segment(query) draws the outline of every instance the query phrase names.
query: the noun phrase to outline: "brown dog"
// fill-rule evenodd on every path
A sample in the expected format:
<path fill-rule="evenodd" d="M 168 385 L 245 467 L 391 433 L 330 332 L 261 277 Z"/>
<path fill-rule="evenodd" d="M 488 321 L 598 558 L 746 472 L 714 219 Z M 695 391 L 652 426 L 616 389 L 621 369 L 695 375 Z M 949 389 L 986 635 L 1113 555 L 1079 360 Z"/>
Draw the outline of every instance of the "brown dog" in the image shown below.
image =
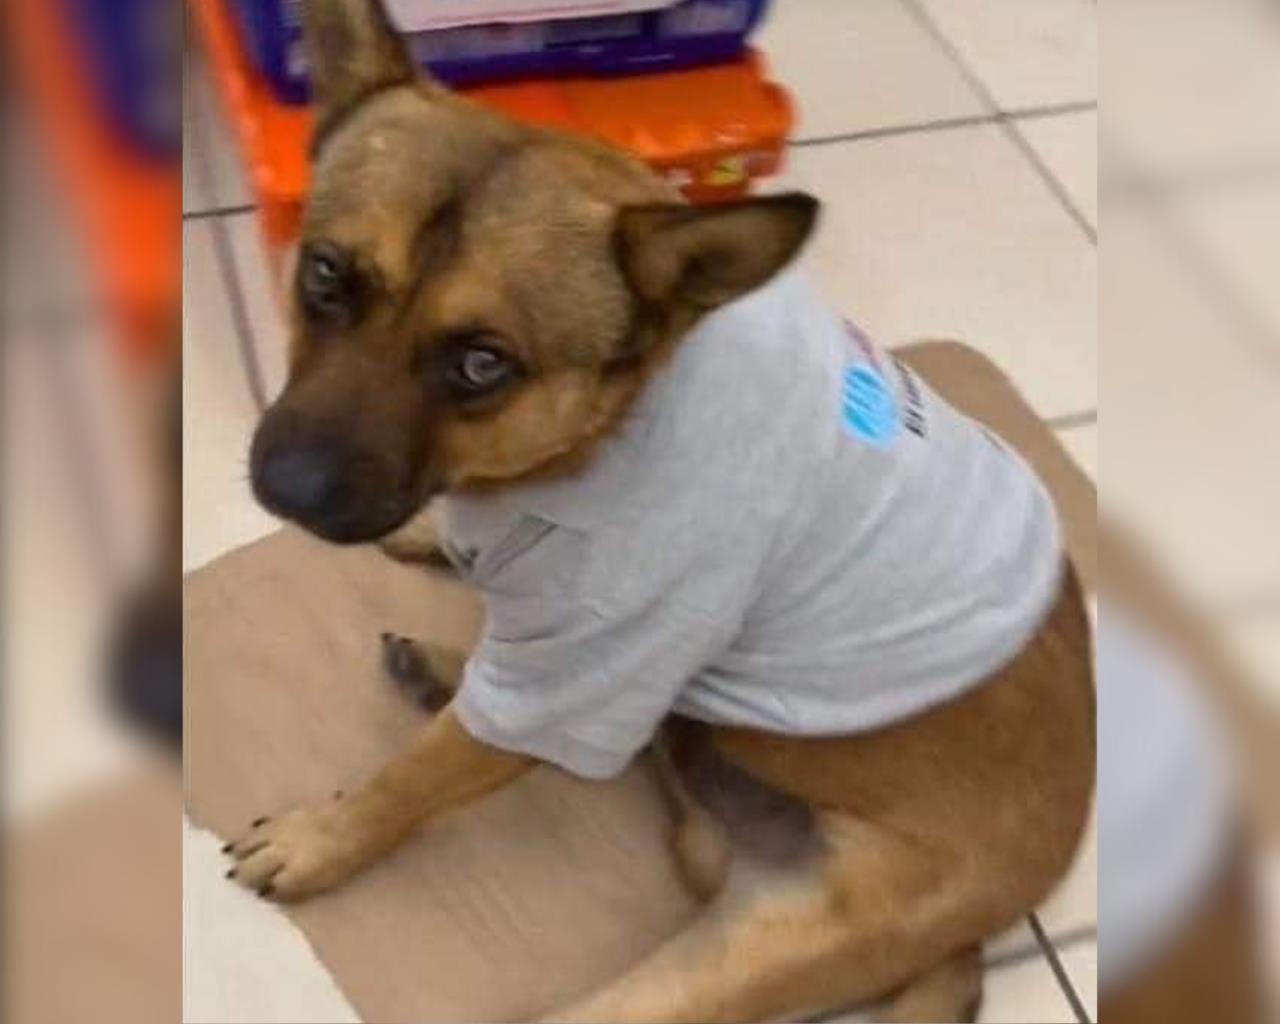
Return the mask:
<path fill-rule="evenodd" d="M 430 547 L 432 530 L 418 515 L 433 496 L 566 473 L 583 466 L 689 330 L 705 314 L 761 286 L 791 260 L 812 229 L 817 205 L 804 195 L 762 199 L 706 210 L 687 209 L 649 170 L 610 148 L 513 124 L 420 77 L 374 0 L 311 0 L 306 8 L 319 108 L 313 181 L 293 293 L 294 337 L 289 385 L 257 430 L 252 460 L 255 490 L 270 509 L 337 543 L 388 539 L 400 556 Z M 672 720 L 654 755 L 676 817 L 675 846 L 695 890 L 712 902 L 704 916 L 613 984 L 550 1016 L 575 1022 L 774 1020 L 889 997 L 891 1020 L 972 1020 L 981 995 L 980 944 L 1033 908 L 1065 872 L 1081 834 L 1093 782 L 1094 708 L 1088 627 L 1078 586 L 1069 570 L 1056 605 L 1031 643 L 983 685 L 904 722 L 846 737 L 813 739 Z M 336 885 L 392 848 L 424 821 L 509 783 L 536 763 L 475 739 L 447 704 L 412 745 L 361 788 L 330 804 L 259 822 L 231 847 L 238 882 L 289 900 Z M 443 652 L 424 652 L 427 665 L 445 688 L 456 686 L 463 662 Z"/>

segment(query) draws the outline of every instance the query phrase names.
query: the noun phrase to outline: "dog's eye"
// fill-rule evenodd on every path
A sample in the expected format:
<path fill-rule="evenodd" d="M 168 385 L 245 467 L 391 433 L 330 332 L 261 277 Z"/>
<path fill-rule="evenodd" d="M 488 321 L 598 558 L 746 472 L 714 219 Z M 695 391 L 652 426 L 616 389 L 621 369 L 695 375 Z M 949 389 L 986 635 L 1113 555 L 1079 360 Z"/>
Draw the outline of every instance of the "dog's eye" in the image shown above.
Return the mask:
<path fill-rule="evenodd" d="M 349 263 L 336 249 L 326 245 L 307 246 L 302 255 L 298 275 L 300 295 L 306 312 L 313 319 L 330 322 L 352 316 L 353 276 Z"/>
<path fill-rule="evenodd" d="M 510 357 L 491 347 L 479 345 L 467 345 L 458 348 L 452 355 L 445 371 L 445 379 L 450 388 L 461 397 L 470 397 L 489 393 L 511 381 L 518 374 L 518 366 Z"/>

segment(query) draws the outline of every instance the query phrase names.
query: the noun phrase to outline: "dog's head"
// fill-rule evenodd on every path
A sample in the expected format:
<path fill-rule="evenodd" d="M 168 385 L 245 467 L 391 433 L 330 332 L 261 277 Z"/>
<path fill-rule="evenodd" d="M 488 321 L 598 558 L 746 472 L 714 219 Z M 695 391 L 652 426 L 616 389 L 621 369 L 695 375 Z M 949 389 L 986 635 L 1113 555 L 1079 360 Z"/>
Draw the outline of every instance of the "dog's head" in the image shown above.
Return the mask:
<path fill-rule="evenodd" d="M 253 489 L 264 506 L 334 542 L 374 540 L 401 525 L 438 492 L 510 481 L 571 461 L 615 423 L 657 360 L 705 313 L 765 283 L 793 257 L 812 229 L 817 203 L 796 194 L 702 209 L 684 206 L 658 177 L 624 154 L 593 143 L 516 124 L 453 94 L 417 72 L 376 0 L 311 0 L 304 6 L 317 104 L 312 188 L 291 288 L 292 342 L 288 385 L 257 427 L 251 458 Z"/>

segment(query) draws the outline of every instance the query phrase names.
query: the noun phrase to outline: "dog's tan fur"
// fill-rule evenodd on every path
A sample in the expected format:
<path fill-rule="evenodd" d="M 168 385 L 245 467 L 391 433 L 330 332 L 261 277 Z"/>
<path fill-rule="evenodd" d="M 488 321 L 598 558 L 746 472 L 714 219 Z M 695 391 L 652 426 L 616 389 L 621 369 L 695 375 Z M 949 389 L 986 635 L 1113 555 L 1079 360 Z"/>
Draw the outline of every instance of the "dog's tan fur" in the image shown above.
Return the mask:
<path fill-rule="evenodd" d="M 290 384 L 259 430 L 260 439 L 313 425 L 340 432 L 366 456 L 357 483 L 369 505 L 391 510 L 373 529 L 399 557 L 416 557 L 434 544 L 434 531 L 421 509 L 438 490 L 496 486 L 532 474 L 572 471 L 610 429 L 658 364 L 700 316 L 762 283 L 789 261 L 812 228 L 814 204 L 800 197 L 760 200 L 711 211 L 691 211 L 632 159 L 601 146 L 515 125 L 415 76 L 374 0 L 313 0 L 306 6 L 322 112 L 313 191 L 303 241 L 338 246 L 361 266 L 368 295 L 359 320 L 320 329 L 296 308 Z M 696 798 L 661 738 L 652 756 L 672 805 L 677 850 L 693 889 L 710 903 L 705 915 L 624 976 L 550 1018 L 568 1021 L 743 1021 L 782 1018 L 885 998 L 891 1020 L 971 1020 L 980 998 L 980 943 L 1034 907 L 1066 869 L 1082 831 L 1093 782 L 1094 708 L 1088 627 L 1075 574 L 1068 572 L 1056 609 L 1018 658 L 970 694 L 900 724 L 868 734 L 819 740 L 716 727 L 702 733 L 712 753 L 754 784 L 795 805 L 811 833 L 785 857 L 736 850 L 732 834 Z M 256 826 L 231 847 L 237 880 L 286 900 L 331 887 L 388 851 L 422 822 L 513 781 L 535 763 L 473 740 L 446 705 L 411 745 L 357 792 Z M 409 370 L 447 338 L 478 330 L 512 352 L 529 371 L 517 386 L 465 409 L 449 405 Z M 426 659 L 444 686 L 456 686 L 461 660 L 441 655 Z"/>

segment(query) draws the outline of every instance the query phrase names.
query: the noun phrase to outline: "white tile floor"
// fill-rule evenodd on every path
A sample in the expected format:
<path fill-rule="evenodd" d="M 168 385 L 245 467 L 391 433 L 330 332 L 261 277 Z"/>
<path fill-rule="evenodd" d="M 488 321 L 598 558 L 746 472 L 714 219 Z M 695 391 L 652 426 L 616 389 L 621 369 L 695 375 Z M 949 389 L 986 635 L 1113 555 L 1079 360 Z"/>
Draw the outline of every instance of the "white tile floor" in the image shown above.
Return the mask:
<path fill-rule="evenodd" d="M 796 139 L 817 139 L 978 116 L 985 112 L 980 98 L 967 86 L 961 72 L 919 26 L 899 0 L 803 0 L 799 3 L 783 1 L 770 16 L 764 48 L 776 79 L 786 83 L 797 103 Z M 814 23 L 822 25 L 822 32 L 813 32 Z"/>
<path fill-rule="evenodd" d="M 1000 363 L 1044 417 L 1056 417 L 1093 409 L 1097 402 L 1097 275 L 1095 250 L 1000 125 L 982 124 L 846 142 L 804 146 L 793 151 L 787 171 L 767 188 L 801 188 L 816 195 L 825 203 L 821 229 L 810 249 L 809 259 L 826 292 L 871 333 L 891 345 L 926 337 L 964 339 Z"/>
<path fill-rule="evenodd" d="M 1097 34 L 1095 5 L 1077 0 L 903 0 L 922 22 L 928 19 L 1000 110 L 1013 111 L 1040 106 L 1097 100 Z"/>
<path fill-rule="evenodd" d="M 827 214 L 810 262 L 834 299 L 889 344 L 926 336 L 959 337 L 988 353 L 1007 370 L 1091 477 L 1098 474 L 1097 252 L 1092 236 L 1098 224 L 1095 4 L 1077 0 L 780 0 L 760 43 L 800 108 L 790 167 L 770 188 L 803 187 L 823 199 Z M 1257 233 L 1239 230 L 1280 209 L 1280 188 L 1273 182 L 1244 195 L 1208 200 L 1191 195 L 1177 207 L 1195 258 L 1172 252 L 1144 211 L 1122 216 L 1117 241 L 1122 261 L 1142 270 L 1113 283 L 1101 297 L 1121 350 L 1116 378 L 1137 439 L 1117 456 L 1139 470 L 1110 481 L 1117 510 L 1143 526 L 1189 590 L 1213 603 L 1260 592 L 1280 575 L 1280 565 L 1261 556 L 1280 516 L 1280 497 L 1265 488 L 1264 455 L 1257 448 L 1227 453 L 1196 450 L 1199 437 L 1168 388 L 1214 375 L 1244 407 L 1251 436 L 1275 436 L 1276 406 L 1262 399 L 1256 338 L 1244 339 L 1232 293 L 1280 349 L 1273 267 L 1254 247 Z M 187 524 L 186 565 L 192 568 L 272 527 L 248 500 L 242 460 L 255 412 L 236 345 L 253 346 L 270 390 L 280 381 L 282 333 L 250 213 L 217 213 L 251 201 L 227 133 L 196 70 L 188 125 L 205 172 L 191 177 L 186 198 Z M 210 863 L 209 838 L 191 834 L 187 896 L 201 912 L 189 921 L 187 1020 L 353 1020 L 353 1015 L 300 938 L 269 908 L 224 885 Z M 1095 1017 L 1097 844 L 1091 837 L 1076 869 L 1038 916 L 1065 973 L 1063 983 L 1026 925 L 994 943 L 984 1021 L 1075 1021 L 1074 1001 Z M 1280 678 L 1280 600 L 1232 629 L 1260 675 Z M 1161 389 L 1142 385 L 1150 365 L 1123 353 L 1125 328 L 1169 339 Z M 1153 161 L 1170 145 L 1161 125 L 1135 115 L 1135 150 Z M 1180 458 L 1150 458 L 1150 451 L 1189 452 L 1213 475 L 1188 499 Z M 1204 283 L 1205 266 L 1235 282 L 1229 295 Z M 1194 344 L 1215 337 L 1212 360 L 1196 359 Z M 265 958 L 287 967 L 267 975 L 252 967 Z M 1216 496 L 1239 495 L 1228 511 Z M 1141 95 L 1124 109 L 1141 111 Z"/>
<path fill-rule="evenodd" d="M 1098 222 L 1098 117 L 1096 110 L 1082 110 L 1078 112 L 1040 118 L 1024 118 L 1018 125 L 1019 131 L 1024 135 L 1048 170 L 1064 187 L 1070 198 L 1095 230 Z"/>

